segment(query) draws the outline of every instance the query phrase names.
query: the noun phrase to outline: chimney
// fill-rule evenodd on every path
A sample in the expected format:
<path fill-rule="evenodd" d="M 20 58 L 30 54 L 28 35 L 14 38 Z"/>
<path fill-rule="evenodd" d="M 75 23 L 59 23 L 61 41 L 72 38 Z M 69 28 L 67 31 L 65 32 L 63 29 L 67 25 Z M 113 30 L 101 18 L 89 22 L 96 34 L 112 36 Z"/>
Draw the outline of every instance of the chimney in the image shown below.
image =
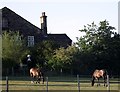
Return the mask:
<path fill-rule="evenodd" d="M 40 17 L 41 19 L 41 26 L 42 34 L 45 36 L 47 36 L 47 15 L 46 17 L 45 12 L 42 12 L 42 16 Z"/>

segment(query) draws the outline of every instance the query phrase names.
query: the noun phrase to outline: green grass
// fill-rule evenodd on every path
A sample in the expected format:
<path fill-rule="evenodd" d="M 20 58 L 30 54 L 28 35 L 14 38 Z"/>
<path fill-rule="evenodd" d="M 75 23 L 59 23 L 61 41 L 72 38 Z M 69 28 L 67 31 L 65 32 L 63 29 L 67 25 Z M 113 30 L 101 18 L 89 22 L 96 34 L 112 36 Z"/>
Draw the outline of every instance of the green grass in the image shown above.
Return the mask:
<path fill-rule="evenodd" d="M 30 92 L 32 90 L 46 90 L 46 80 L 44 84 L 32 84 L 29 77 L 9 77 L 9 90 L 23 90 L 21 91 L 23 92 L 24 89 L 24 91 L 28 91 Z M 78 86 L 77 79 L 76 77 L 49 77 L 48 80 L 49 81 L 48 84 L 49 85 L 48 88 L 50 90 L 74 90 L 75 92 L 75 90 L 77 91 L 78 90 Z M 90 82 L 91 78 L 80 78 L 80 90 L 84 90 L 88 91 L 86 90 L 90 91 L 91 89 L 91 92 L 94 90 L 94 91 L 101 90 L 107 90 L 107 87 L 104 87 L 102 82 L 101 84 L 102 85 L 98 87 L 97 88 L 96 83 L 94 87 L 92 87 Z M 113 90 L 118 90 L 120 86 L 119 82 L 118 84 L 118 80 L 117 78 L 115 79 L 110 79 L 110 88 L 111 92 Z M 1 83 L 3 84 L 1 84 L 0 85 L 2 85 L 2 90 L 6 90 L 6 81 L 4 77 Z"/>

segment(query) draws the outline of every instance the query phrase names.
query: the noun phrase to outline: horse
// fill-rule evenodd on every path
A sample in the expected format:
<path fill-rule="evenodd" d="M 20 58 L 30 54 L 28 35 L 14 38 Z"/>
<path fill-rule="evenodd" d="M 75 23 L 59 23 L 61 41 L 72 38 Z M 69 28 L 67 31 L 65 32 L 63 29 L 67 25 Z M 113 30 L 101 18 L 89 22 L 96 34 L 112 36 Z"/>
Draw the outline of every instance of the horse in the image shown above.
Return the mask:
<path fill-rule="evenodd" d="M 92 81 L 91 85 L 94 86 L 95 80 L 95 79 L 99 81 L 98 82 L 97 86 L 100 86 L 99 79 L 100 78 L 102 77 L 104 80 L 104 86 L 108 87 L 106 86 L 108 86 L 107 83 L 107 76 L 108 74 L 106 70 L 105 69 L 99 70 L 96 69 L 93 73 L 92 76 Z"/>
<path fill-rule="evenodd" d="M 32 83 L 33 81 L 33 84 L 36 78 L 36 83 L 39 83 L 39 85 L 42 78 L 42 82 L 44 85 L 44 75 L 40 68 L 31 68 L 30 71 L 30 75 L 33 79 Z"/>

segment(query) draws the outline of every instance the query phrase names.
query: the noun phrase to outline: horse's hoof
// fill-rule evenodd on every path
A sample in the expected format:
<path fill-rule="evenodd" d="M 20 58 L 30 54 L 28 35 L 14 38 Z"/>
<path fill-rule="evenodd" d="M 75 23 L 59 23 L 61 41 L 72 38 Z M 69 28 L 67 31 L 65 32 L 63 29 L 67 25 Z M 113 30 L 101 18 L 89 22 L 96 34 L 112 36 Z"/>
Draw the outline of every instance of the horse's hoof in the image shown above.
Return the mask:
<path fill-rule="evenodd" d="M 35 82 L 31 81 L 32 84 Z"/>

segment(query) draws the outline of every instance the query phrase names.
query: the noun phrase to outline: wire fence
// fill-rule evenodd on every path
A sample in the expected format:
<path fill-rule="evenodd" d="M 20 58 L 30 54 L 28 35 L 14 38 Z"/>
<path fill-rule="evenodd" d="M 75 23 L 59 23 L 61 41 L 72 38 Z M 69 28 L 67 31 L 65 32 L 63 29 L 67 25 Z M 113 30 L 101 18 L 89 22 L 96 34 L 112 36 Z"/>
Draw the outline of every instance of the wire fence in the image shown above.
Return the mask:
<path fill-rule="evenodd" d="M 62 90 L 64 92 L 66 90 L 71 92 L 72 89 L 75 92 L 85 92 L 85 90 L 88 91 L 95 92 L 93 91 L 98 92 L 98 91 L 103 92 L 113 92 L 111 91 L 115 92 L 115 91 L 117 92 L 117 89 L 116 88 L 118 87 L 116 82 L 115 86 L 116 85 L 114 88 L 109 88 L 113 86 L 111 83 L 110 80 L 109 75 L 107 75 L 107 85 L 109 86 L 105 87 L 104 88 L 102 84 L 100 87 L 94 86 L 93 88 L 91 85 L 91 78 L 86 78 L 82 77 L 79 75 L 75 76 L 77 77 L 46 77 L 45 79 L 45 83 L 43 84 L 34 84 L 30 83 L 31 79 L 30 77 L 8 77 L 7 75 L 5 81 L 4 79 L 2 86 L 3 84 L 3 92 L 8 92 L 12 90 L 21 90 L 21 92 L 25 92 L 22 90 L 30 91 L 31 89 L 31 91 L 35 90 L 39 92 L 40 92 L 40 90 L 44 91 L 45 92 L 51 92 L 52 89 L 52 91 L 59 90 L 59 91 L 60 92 L 61 92 L 60 90 Z M 101 79 L 101 85 L 103 81 Z M 111 84 L 112 86 L 110 86 Z"/>

